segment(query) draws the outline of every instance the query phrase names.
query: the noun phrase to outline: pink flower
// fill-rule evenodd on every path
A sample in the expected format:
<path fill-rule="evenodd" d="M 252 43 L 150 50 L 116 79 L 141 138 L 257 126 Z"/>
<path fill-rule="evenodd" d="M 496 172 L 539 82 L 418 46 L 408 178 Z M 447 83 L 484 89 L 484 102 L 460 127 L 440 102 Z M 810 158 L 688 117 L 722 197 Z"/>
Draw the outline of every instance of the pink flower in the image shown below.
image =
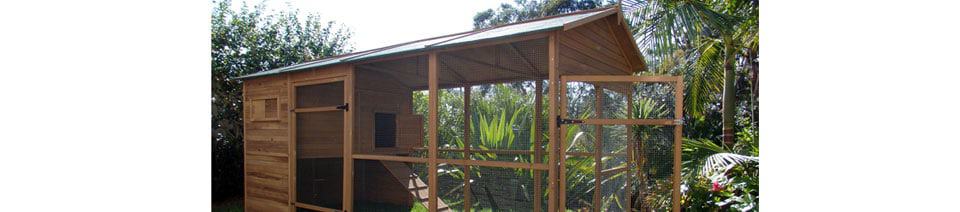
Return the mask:
<path fill-rule="evenodd" d="M 718 192 L 722 190 L 722 188 L 719 182 L 713 182 L 711 190 L 713 192 Z"/>

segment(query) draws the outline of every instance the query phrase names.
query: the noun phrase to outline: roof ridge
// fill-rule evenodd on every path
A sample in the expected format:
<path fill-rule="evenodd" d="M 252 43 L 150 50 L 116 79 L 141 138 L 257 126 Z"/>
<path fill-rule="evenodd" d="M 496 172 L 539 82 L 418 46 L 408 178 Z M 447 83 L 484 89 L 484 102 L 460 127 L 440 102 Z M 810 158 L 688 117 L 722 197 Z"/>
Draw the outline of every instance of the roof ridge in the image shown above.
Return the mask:
<path fill-rule="evenodd" d="M 602 7 L 597 8 L 547 16 L 494 26 L 438 36 L 400 43 L 372 49 L 331 56 L 305 61 L 295 64 L 258 72 L 238 77 L 235 79 L 240 79 L 265 75 L 270 75 L 300 69 L 318 64 L 324 64 L 330 62 L 333 64 L 339 63 L 373 54 L 418 42 L 423 42 L 433 40 L 439 40 L 426 44 L 422 47 L 427 48 L 434 47 L 455 40 L 475 34 L 477 34 L 501 28 L 540 21 L 564 17 L 589 13 L 616 9 L 618 5 Z M 453 38 L 451 39 L 441 39 L 443 38 Z"/>
<path fill-rule="evenodd" d="M 342 56 L 346 56 L 356 54 L 365 53 L 364 55 L 378 52 L 390 48 L 429 40 L 466 34 L 468 35 L 503 27 L 520 24 L 555 18 L 568 16 L 610 9 L 614 9 L 616 6 L 609 6 L 605 7 L 602 7 L 591 9 L 572 12 L 541 17 L 510 23 L 494 26 L 455 33 L 411 41 L 390 45 L 378 48 L 370 49 L 355 53 L 351 53 L 340 55 L 330 57 L 330 58 Z M 432 46 L 449 41 L 450 40 L 446 40 L 435 43 L 426 45 L 424 46 Z"/>

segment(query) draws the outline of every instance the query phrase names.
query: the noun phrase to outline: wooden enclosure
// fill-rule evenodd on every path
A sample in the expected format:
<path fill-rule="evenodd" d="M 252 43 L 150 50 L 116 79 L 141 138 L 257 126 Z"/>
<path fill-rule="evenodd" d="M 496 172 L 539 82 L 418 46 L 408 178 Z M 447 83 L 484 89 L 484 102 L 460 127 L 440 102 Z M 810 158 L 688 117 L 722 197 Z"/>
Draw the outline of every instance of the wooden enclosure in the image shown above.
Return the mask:
<path fill-rule="evenodd" d="M 562 211 L 569 206 L 596 211 L 627 210 L 634 201 L 633 183 L 646 183 L 664 179 L 638 180 L 655 174 L 646 173 L 645 141 L 634 138 L 639 126 L 664 126 L 673 131 L 672 144 L 658 143 L 670 147 L 672 174 L 672 210 L 679 211 L 679 160 L 682 111 L 682 79 L 674 76 L 636 76 L 646 65 L 619 11 L 616 7 L 585 11 L 421 40 L 313 61 L 240 77 L 243 83 L 245 209 L 249 211 L 357 211 L 370 205 L 422 205 L 432 211 L 469 211 L 499 198 L 489 194 L 507 195 L 520 200 L 499 202 L 496 207 L 536 211 Z M 472 101 L 490 89 L 487 85 L 512 83 L 531 97 L 530 148 L 482 148 L 476 143 L 488 141 L 487 135 L 474 135 L 478 124 Z M 643 91 L 635 88 L 639 83 L 659 83 L 673 90 L 671 117 L 636 118 L 631 106 Z M 589 203 L 569 203 L 566 176 L 570 170 L 565 160 L 576 157 L 591 158 L 595 161 L 592 175 L 596 184 Z M 570 151 L 565 142 L 570 124 L 596 127 L 592 151 Z M 568 112 L 568 100 L 581 94 L 567 90 L 573 87 L 596 93 L 593 117 L 577 119 Z M 530 179 L 514 180 L 509 178 L 471 179 L 478 172 L 497 173 L 488 168 L 530 172 Z M 617 150 L 604 151 L 604 133 L 611 125 L 621 126 L 623 140 Z M 625 206 L 602 207 L 604 186 L 623 194 Z M 521 190 L 503 186 L 484 186 L 487 196 L 476 196 L 472 186 L 496 184 L 496 180 L 524 186 Z M 437 175 L 453 168 L 465 174 L 455 182 Z M 521 161 L 487 158 L 483 155 L 513 155 L 530 159 Z M 617 118 L 605 114 L 611 101 L 627 102 L 616 107 Z M 437 131 L 443 126 L 459 140 L 444 139 Z M 616 186 L 601 185 L 601 180 L 619 176 Z M 441 116 L 464 120 L 458 123 L 439 123 Z M 444 201 L 439 195 L 448 195 L 459 201 Z M 426 98 L 426 105 L 417 105 L 415 98 Z M 440 108 L 440 105 L 462 105 L 458 108 Z M 619 158 L 616 167 L 604 163 Z"/>

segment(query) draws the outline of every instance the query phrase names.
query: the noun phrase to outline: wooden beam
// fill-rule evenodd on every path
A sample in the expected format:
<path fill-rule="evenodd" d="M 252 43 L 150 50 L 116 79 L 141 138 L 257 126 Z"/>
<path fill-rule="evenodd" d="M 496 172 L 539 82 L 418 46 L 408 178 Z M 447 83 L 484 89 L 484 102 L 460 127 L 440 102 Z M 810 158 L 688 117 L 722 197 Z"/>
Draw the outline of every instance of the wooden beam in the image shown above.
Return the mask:
<path fill-rule="evenodd" d="M 343 193 L 342 191 L 343 198 L 342 209 L 345 211 L 353 211 L 353 178 L 354 164 L 352 159 L 354 138 L 353 130 L 354 116 L 356 109 L 352 110 L 345 110 L 344 116 L 343 131 L 344 134 L 343 139 Z M 354 101 L 355 80 L 355 71 L 354 66 L 350 66 L 350 71 L 344 82 L 344 102 L 348 105 L 356 105 Z"/>
<path fill-rule="evenodd" d="M 676 125 L 674 128 L 674 135 L 673 182 L 673 211 L 678 212 L 680 211 L 680 200 L 681 196 L 680 189 L 681 165 L 681 161 L 682 131 L 683 125 Z M 682 78 L 678 77 L 678 79 L 675 83 L 675 109 L 674 116 L 678 123 L 683 121 L 683 96 L 684 86 Z"/>
<path fill-rule="evenodd" d="M 428 158 L 410 157 L 405 156 L 385 155 L 381 155 L 359 154 L 353 154 L 352 158 L 355 159 L 371 160 L 390 161 L 404 162 L 415 163 L 428 163 Z"/>
<path fill-rule="evenodd" d="M 498 149 L 490 149 L 486 150 L 482 149 L 472 149 L 468 151 L 471 152 L 469 153 L 492 154 L 500 154 L 523 155 L 528 155 L 534 152 L 531 150 L 520 150 Z M 468 150 L 462 149 L 450 149 L 444 148 L 442 149 L 438 148 L 438 152 L 465 152 Z M 414 150 L 420 151 L 427 150 L 429 148 L 416 147 L 415 146 Z"/>
<path fill-rule="evenodd" d="M 558 86 L 559 78 L 557 67 L 558 58 L 557 51 L 558 36 L 555 30 L 554 32 L 549 34 L 548 39 L 548 74 L 549 78 L 548 83 L 548 115 L 549 125 L 548 123 L 549 142 L 548 171 L 548 212 L 554 212 L 558 211 L 558 200 L 561 192 L 558 189 L 558 164 L 557 164 L 560 146 L 561 142 L 559 136 L 560 135 L 557 128 L 557 119 L 555 118 L 558 114 L 557 107 Z"/>
<path fill-rule="evenodd" d="M 288 137 L 290 141 L 288 144 L 288 167 L 289 171 L 288 182 L 288 206 L 290 212 L 295 212 L 296 210 L 294 203 L 296 202 L 296 154 L 296 148 L 297 144 L 296 133 L 297 126 L 296 125 L 297 116 L 295 111 L 291 110 L 288 115 L 289 119 L 288 120 Z M 288 96 L 287 101 L 290 108 L 296 108 L 296 90 L 293 84 L 290 74 L 287 74 L 287 82 Z"/>
<path fill-rule="evenodd" d="M 634 68 L 640 64 L 635 64 L 628 55 L 626 51 L 623 47 L 630 45 L 636 46 L 636 43 L 628 44 L 621 40 L 614 29 L 614 24 L 609 21 L 604 21 L 603 25 L 605 25 L 608 31 L 613 38 L 614 42 L 618 45 L 617 51 L 620 53 L 620 57 L 626 61 L 628 66 L 628 70 L 623 70 L 632 73 L 637 69 Z M 618 15 L 614 17 L 619 17 Z"/>
<path fill-rule="evenodd" d="M 431 212 L 438 212 L 438 195 L 437 197 L 438 180 L 437 167 L 438 153 L 437 149 L 439 136 L 437 130 L 439 129 L 438 120 L 438 109 L 439 93 L 438 89 L 439 85 L 438 64 L 438 60 L 437 53 L 432 52 L 428 54 L 428 76 L 429 98 L 428 106 L 429 114 L 429 125 L 428 130 L 430 139 L 428 145 L 429 150 L 428 155 L 429 160 L 428 165 L 429 174 L 428 179 L 429 192 L 428 203 L 428 210 Z"/>
<path fill-rule="evenodd" d="M 673 83 L 681 79 L 679 76 L 627 76 L 619 75 L 615 76 L 597 75 L 566 75 L 561 77 L 563 81 L 594 82 L 635 82 L 658 83 Z"/>
<path fill-rule="evenodd" d="M 583 119 L 581 124 L 594 125 L 676 125 L 677 121 L 673 119 Z"/>
<path fill-rule="evenodd" d="M 301 208 L 307 209 L 315 211 L 328 212 L 337 212 L 342 210 L 340 210 L 322 207 L 304 203 L 296 202 L 291 205 L 295 206 L 290 208 L 294 208 L 293 210 L 295 210 L 295 208 Z"/>
<path fill-rule="evenodd" d="M 517 162 L 498 161 L 478 160 L 449 159 L 448 159 L 441 158 L 436 160 L 440 163 L 444 163 L 457 165 L 468 166 L 481 166 L 502 168 L 525 169 L 543 170 L 547 170 L 548 168 L 546 164 L 525 163 Z"/>
<path fill-rule="evenodd" d="M 317 107 L 299 108 L 295 108 L 290 110 L 293 112 L 301 113 L 310 112 L 324 112 L 337 111 L 341 110 L 336 108 L 339 106 L 326 106 L 324 107 Z"/>

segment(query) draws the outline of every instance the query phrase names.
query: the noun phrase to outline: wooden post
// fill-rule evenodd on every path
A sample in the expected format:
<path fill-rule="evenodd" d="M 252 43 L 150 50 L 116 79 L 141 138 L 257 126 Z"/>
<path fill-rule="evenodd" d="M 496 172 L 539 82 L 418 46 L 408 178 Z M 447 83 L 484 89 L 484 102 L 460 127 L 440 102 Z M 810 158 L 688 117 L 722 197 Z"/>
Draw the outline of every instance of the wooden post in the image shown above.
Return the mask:
<path fill-rule="evenodd" d="M 627 125 L 627 158 L 628 156 L 627 165 L 628 168 L 625 174 L 626 178 L 625 194 L 625 211 L 632 211 L 632 187 L 633 175 L 629 167 L 633 167 L 636 165 L 635 154 L 636 149 L 634 143 L 636 140 L 634 139 L 635 133 L 634 129 L 635 125 Z M 633 113 L 632 109 L 633 101 L 633 89 L 635 85 L 634 83 L 629 83 L 628 88 L 625 95 L 626 95 L 627 119 L 633 119 Z"/>
<path fill-rule="evenodd" d="M 548 132 L 550 137 L 548 165 L 548 176 L 549 180 L 548 185 L 548 212 L 554 212 L 558 211 L 558 200 L 561 195 L 557 187 L 558 181 L 563 180 L 558 178 L 558 153 L 562 142 L 559 137 L 559 133 L 557 129 L 557 121 L 556 117 L 558 116 L 557 110 L 558 84 L 559 77 L 557 68 L 559 59 L 557 53 L 558 35 L 555 31 L 548 36 L 548 73 L 549 79 L 548 83 L 549 111 L 549 118 Z"/>
<path fill-rule="evenodd" d="M 673 211 L 678 212 L 680 211 L 680 201 L 681 195 L 680 191 L 681 165 L 682 128 L 683 128 L 682 121 L 683 115 L 683 100 L 684 86 L 682 77 L 677 77 L 674 90 L 675 94 L 675 110 L 674 117 L 678 124 L 674 126 L 674 154 L 673 162 L 674 160 L 673 175 Z"/>
<path fill-rule="evenodd" d="M 343 199 L 343 210 L 348 212 L 352 211 L 353 197 L 353 180 L 354 162 L 352 158 L 353 152 L 353 122 L 355 109 L 353 110 L 347 109 L 344 114 L 344 121 L 343 125 L 344 129 L 343 152 Z M 354 100 L 354 88 L 355 70 L 353 66 L 349 66 L 350 70 L 344 81 L 344 92 L 345 104 L 355 107 Z"/>
<path fill-rule="evenodd" d="M 602 164 L 603 132 L 603 125 L 595 125 L 594 154 L 595 165 L 594 170 L 594 175 L 595 179 L 594 182 L 593 207 L 593 211 L 599 212 L 602 206 L 601 202 L 602 178 L 603 162 Z M 596 118 L 603 118 L 603 87 L 598 84 L 594 85 L 595 97 L 595 104 L 594 106 Z"/>
<path fill-rule="evenodd" d="M 470 106 L 471 102 L 471 86 L 463 86 L 464 98 L 464 104 L 463 108 L 464 114 L 464 137 L 463 135 L 464 143 L 464 160 L 472 160 L 471 145 L 471 110 Z M 470 181 L 471 173 L 471 166 L 464 166 L 464 197 L 463 212 L 470 212 L 472 204 L 471 201 L 472 194 Z"/>
<path fill-rule="evenodd" d="M 428 53 L 428 77 L 429 99 L 428 105 L 429 117 L 429 125 L 428 130 L 429 136 L 428 157 L 428 210 L 431 212 L 436 212 L 438 209 L 438 200 L 437 193 L 438 181 L 437 171 L 438 143 L 438 97 L 438 79 L 438 59 L 435 52 Z"/>
<path fill-rule="evenodd" d="M 534 84 L 534 90 L 535 94 L 534 103 L 534 118 L 533 122 L 534 130 L 534 150 L 533 161 L 535 164 L 542 163 L 542 152 L 541 148 L 542 144 L 542 132 L 541 128 L 542 122 L 542 89 L 543 84 L 541 80 L 537 80 Z M 541 212 L 542 198 L 542 170 L 533 170 L 534 176 L 534 212 Z"/>
<path fill-rule="evenodd" d="M 287 79 L 288 98 L 287 99 L 289 107 L 289 117 L 288 121 L 289 131 L 288 155 L 289 169 L 288 186 L 289 190 L 288 197 L 289 202 L 288 206 L 290 212 L 295 212 L 296 208 L 294 204 L 297 200 L 296 185 L 296 167 L 297 169 L 296 160 L 297 156 L 296 152 L 297 140 L 296 128 L 297 118 L 297 113 L 292 110 L 297 107 L 296 104 L 296 90 L 289 73 Z"/>

